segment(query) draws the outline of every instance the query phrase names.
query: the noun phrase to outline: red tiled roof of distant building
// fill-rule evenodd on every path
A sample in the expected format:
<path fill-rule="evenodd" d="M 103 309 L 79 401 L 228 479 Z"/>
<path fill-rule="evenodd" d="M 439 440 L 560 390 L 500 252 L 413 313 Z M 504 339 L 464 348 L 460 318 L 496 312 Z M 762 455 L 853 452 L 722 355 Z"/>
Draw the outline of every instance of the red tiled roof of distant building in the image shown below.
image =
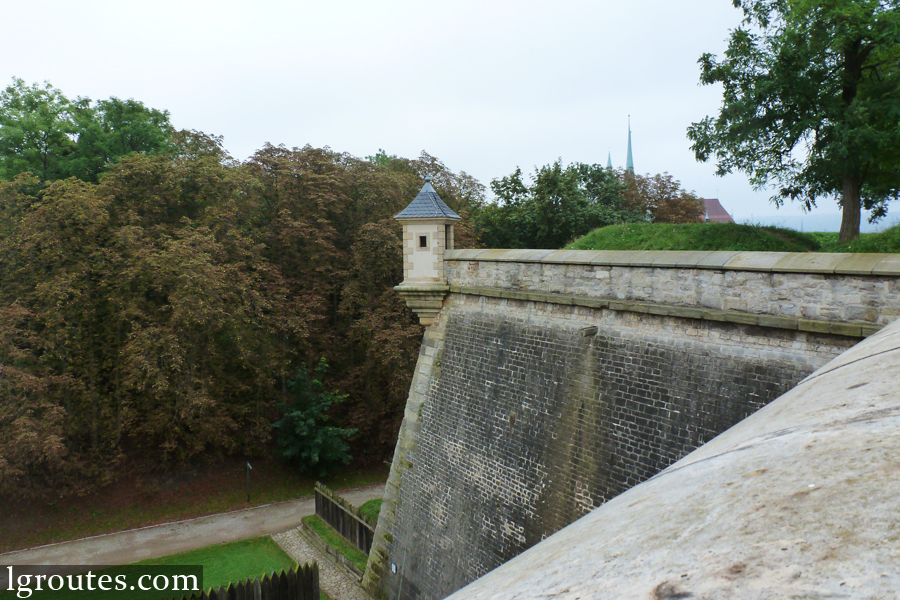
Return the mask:
<path fill-rule="evenodd" d="M 729 213 L 723 208 L 718 199 L 703 199 L 709 222 L 731 223 L 735 222 Z"/>

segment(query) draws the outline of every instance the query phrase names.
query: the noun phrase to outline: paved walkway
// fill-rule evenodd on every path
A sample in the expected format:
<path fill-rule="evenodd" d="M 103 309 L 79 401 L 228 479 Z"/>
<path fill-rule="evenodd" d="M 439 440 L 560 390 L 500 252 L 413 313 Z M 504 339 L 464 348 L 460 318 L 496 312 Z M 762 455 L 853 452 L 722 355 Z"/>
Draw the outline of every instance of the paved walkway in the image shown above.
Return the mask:
<path fill-rule="evenodd" d="M 82 539 L 0 554 L 0 565 L 117 565 L 184 552 L 217 544 L 282 532 L 298 527 L 302 517 L 314 513 L 314 496 L 247 509 Z M 370 499 L 383 497 L 384 484 L 340 490 L 341 495 L 357 507 Z"/>
<path fill-rule="evenodd" d="M 320 588 L 332 600 L 372 600 L 359 585 L 358 581 L 345 570 L 337 566 L 334 558 L 327 556 L 308 542 L 296 528 L 271 536 L 293 559 L 302 564 L 315 561 L 319 564 Z"/>

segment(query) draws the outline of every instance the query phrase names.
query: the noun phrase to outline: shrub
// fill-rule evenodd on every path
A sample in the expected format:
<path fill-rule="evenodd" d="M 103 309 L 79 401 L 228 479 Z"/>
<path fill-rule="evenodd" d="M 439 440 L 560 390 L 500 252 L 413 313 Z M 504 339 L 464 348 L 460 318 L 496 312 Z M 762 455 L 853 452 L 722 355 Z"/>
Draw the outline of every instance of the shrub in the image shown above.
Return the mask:
<path fill-rule="evenodd" d="M 279 456 L 286 462 L 295 464 L 305 473 L 324 478 L 339 464 L 348 464 L 351 459 L 347 438 L 355 434 L 357 430 L 325 425 L 328 420 L 327 411 L 333 403 L 341 402 L 348 396 L 323 390 L 322 378 L 327 368 L 327 363 L 321 358 L 312 377 L 304 366 L 298 369 L 296 377 L 289 382 L 287 387 L 292 401 L 279 407 L 284 413 L 282 419 L 272 425 L 278 436 Z"/>

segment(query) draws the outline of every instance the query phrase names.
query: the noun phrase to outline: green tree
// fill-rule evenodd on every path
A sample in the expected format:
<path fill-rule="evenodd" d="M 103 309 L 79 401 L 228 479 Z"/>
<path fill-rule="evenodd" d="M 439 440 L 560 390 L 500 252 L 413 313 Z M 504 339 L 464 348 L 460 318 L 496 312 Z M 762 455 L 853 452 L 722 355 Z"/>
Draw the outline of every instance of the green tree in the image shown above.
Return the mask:
<path fill-rule="evenodd" d="M 49 82 L 27 86 L 23 80 L 15 78 L 0 94 L 0 179 L 10 180 L 18 174 L 29 172 L 39 177 L 42 182 L 73 176 L 94 183 L 111 164 L 132 153 L 154 154 L 172 150 L 171 141 L 173 134 L 168 112 L 145 107 L 140 101 L 112 98 L 93 103 L 87 98 L 69 99 Z"/>
<path fill-rule="evenodd" d="M 73 103 L 63 93 L 48 82 L 27 86 L 22 79 L 14 78 L 12 83 L 0 93 L 0 178 L 8 180 L 21 173 L 30 172 L 44 181 L 66 176 L 65 158 L 74 151 L 77 128 L 76 114 L 87 109 L 86 102 L 80 99 Z"/>
<path fill-rule="evenodd" d="M 147 107 L 142 103 L 133 99 L 123 100 L 114 97 L 107 100 L 98 101 L 92 109 L 79 111 L 75 116 L 77 139 L 74 153 L 69 159 L 68 170 L 70 175 L 86 181 L 97 181 L 101 172 L 119 159 L 132 153 L 154 154 L 171 150 L 170 141 L 173 133 L 168 111 L 161 111 Z"/>
<path fill-rule="evenodd" d="M 482 240 L 489 248 L 560 248 L 577 237 L 599 227 L 611 224 L 642 219 L 641 215 L 630 211 L 625 207 L 624 184 L 613 171 L 600 166 L 577 163 L 563 167 L 561 161 L 535 169 L 530 185 L 523 182 L 520 168 L 510 175 L 492 181 L 491 188 L 498 200 L 497 204 L 487 205 L 475 214 L 476 225 Z"/>
<path fill-rule="evenodd" d="M 697 159 L 704 162 L 715 156 L 719 176 L 737 170 L 746 172 L 757 190 L 775 182 L 779 188 L 772 200 L 778 206 L 788 199 L 800 201 L 810 210 L 819 197 L 837 197 L 843 211 L 840 241 L 858 238 L 861 207 L 872 210 L 873 220 L 885 215 L 888 203 L 900 193 L 900 79 L 900 0 L 732 0 L 744 13 L 744 25 L 733 31 L 723 61 L 707 53 L 700 58 L 702 84 L 723 84 L 723 105 L 717 118 L 707 117 L 687 129 Z"/>
<path fill-rule="evenodd" d="M 189 130 L 172 133 L 169 152 L 134 151 L 107 164 L 97 183 L 69 178 L 41 183 L 38 177 L 22 174 L 0 184 L 0 391 L 8 401 L 0 406 L 0 495 L 26 497 L 90 491 L 117 477 L 125 460 L 133 472 L 172 468 L 187 461 L 233 454 L 254 455 L 271 451 L 272 423 L 282 419 L 300 383 L 291 381 L 299 366 L 324 355 L 333 369 L 307 377 L 350 398 L 326 410 L 332 424 L 359 434 L 343 440 L 360 462 L 380 463 L 393 449 L 421 339 L 421 325 L 392 288 L 402 279 L 402 242 L 395 216 L 421 189 L 420 171 L 440 174 L 445 195 L 461 209 L 478 202 L 478 182 L 446 170 L 438 160 L 423 153 L 417 160 L 392 158 L 385 165 L 325 149 L 267 146 L 243 165 L 229 159 L 218 138 Z"/>
<path fill-rule="evenodd" d="M 271 427 L 277 431 L 280 457 L 287 462 L 297 464 L 301 470 L 323 478 L 338 464 L 349 464 L 351 457 L 347 440 L 357 430 L 325 425 L 328 420 L 327 410 L 335 403 L 343 401 L 347 396 L 324 390 L 322 380 L 328 364 L 321 358 L 312 377 L 305 367 L 300 366 L 295 377 L 288 384 L 291 402 L 282 406 L 285 416 Z"/>

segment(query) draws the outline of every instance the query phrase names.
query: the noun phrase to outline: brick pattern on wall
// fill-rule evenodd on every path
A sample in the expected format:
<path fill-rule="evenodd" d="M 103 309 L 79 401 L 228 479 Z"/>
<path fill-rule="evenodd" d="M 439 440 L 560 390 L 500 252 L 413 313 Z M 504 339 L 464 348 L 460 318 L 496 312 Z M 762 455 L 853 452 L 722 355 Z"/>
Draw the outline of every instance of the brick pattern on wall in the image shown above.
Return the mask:
<path fill-rule="evenodd" d="M 611 498 L 655 474 L 775 398 L 851 344 L 849 339 L 808 333 L 578 307 L 458 295 L 449 296 L 434 335 L 419 357 L 427 363 L 416 371 L 416 406 L 407 409 L 406 434 L 401 433 L 402 459 L 395 457 L 394 469 L 402 473 L 402 486 L 393 487 L 376 534 L 376 551 L 381 553 L 377 590 L 383 598 L 439 599 L 481 576 Z"/>

